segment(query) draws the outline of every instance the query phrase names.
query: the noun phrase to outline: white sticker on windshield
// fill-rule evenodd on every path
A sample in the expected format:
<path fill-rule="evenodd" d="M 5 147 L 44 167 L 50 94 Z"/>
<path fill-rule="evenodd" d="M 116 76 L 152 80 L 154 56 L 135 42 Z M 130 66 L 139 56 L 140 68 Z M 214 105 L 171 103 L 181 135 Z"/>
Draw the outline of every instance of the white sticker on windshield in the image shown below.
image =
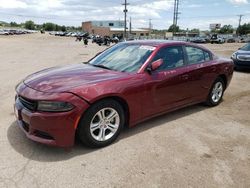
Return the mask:
<path fill-rule="evenodd" d="M 145 49 L 146 50 L 153 51 L 157 48 L 156 47 L 143 45 L 139 47 L 141 48 L 139 49 Z"/>

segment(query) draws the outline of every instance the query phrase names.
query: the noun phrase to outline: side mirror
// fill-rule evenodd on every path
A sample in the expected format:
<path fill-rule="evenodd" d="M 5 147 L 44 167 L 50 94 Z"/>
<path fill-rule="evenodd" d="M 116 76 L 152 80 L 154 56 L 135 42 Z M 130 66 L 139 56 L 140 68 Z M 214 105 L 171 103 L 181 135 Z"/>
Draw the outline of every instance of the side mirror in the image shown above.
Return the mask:
<path fill-rule="evenodd" d="M 159 59 L 155 61 L 147 68 L 147 70 L 150 74 L 151 72 L 157 70 L 163 63 L 163 59 Z"/>

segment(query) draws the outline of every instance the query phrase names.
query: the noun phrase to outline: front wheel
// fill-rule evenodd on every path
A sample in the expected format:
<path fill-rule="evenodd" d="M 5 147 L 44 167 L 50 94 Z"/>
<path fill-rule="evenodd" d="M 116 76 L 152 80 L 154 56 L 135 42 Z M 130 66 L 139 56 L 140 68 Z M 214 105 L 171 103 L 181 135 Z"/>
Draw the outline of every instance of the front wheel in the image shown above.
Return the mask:
<path fill-rule="evenodd" d="M 216 79 L 211 89 L 210 90 L 210 94 L 209 92 L 208 98 L 206 102 L 206 104 L 210 106 L 214 106 L 218 105 L 221 101 L 222 100 L 225 88 L 225 84 L 222 78 L 221 79 L 220 77 Z"/>
<path fill-rule="evenodd" d="M 117 101 L 110 99 L 106 99 L 108 100 L 103 100 L 96 103 L 89 108 L 81 119 L 77 132 L 79 138 L 86 146 L 93 147 L 97 148 L 106 146 L 110 144 L 117 138 L 121 131 L 123 127 L 125 122 L 125 118 L 124 111 L 121 105 Z"/>

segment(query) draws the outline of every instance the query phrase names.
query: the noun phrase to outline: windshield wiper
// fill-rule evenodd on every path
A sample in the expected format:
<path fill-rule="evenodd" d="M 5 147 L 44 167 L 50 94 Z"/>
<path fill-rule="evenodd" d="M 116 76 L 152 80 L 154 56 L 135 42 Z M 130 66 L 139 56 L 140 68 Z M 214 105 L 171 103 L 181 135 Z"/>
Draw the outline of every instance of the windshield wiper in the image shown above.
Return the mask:
<path fill-rule="evenodd" d="M 90 64 L 93 66 L 105 69 L 109 70 L 113 70 L 112 69 L 103 65 L 98 64 L 100 65 Z"/>

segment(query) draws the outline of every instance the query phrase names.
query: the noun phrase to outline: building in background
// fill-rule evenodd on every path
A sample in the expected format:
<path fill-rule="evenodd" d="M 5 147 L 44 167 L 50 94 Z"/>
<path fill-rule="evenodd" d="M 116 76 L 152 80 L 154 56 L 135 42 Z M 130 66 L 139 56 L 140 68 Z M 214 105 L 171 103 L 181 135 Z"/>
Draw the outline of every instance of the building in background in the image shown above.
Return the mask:
<path fill-rule="evenodd" d="M 108 36 L 112 37 L 117 36 L 123 36 L 124 32 L 124 21 L 110 20 L 112 21 L 92 21 L 82 22 L 82 30 L 89 33 L 89 34 L 94 35 Z M 148 37 L 150 33 L 150 30 L 144 29 L 139 29 L 131 28 L 131 33 L 129 29 L 127 30 L 128 34 L 129 37 L 134 38 L 140 38 Z"/>

